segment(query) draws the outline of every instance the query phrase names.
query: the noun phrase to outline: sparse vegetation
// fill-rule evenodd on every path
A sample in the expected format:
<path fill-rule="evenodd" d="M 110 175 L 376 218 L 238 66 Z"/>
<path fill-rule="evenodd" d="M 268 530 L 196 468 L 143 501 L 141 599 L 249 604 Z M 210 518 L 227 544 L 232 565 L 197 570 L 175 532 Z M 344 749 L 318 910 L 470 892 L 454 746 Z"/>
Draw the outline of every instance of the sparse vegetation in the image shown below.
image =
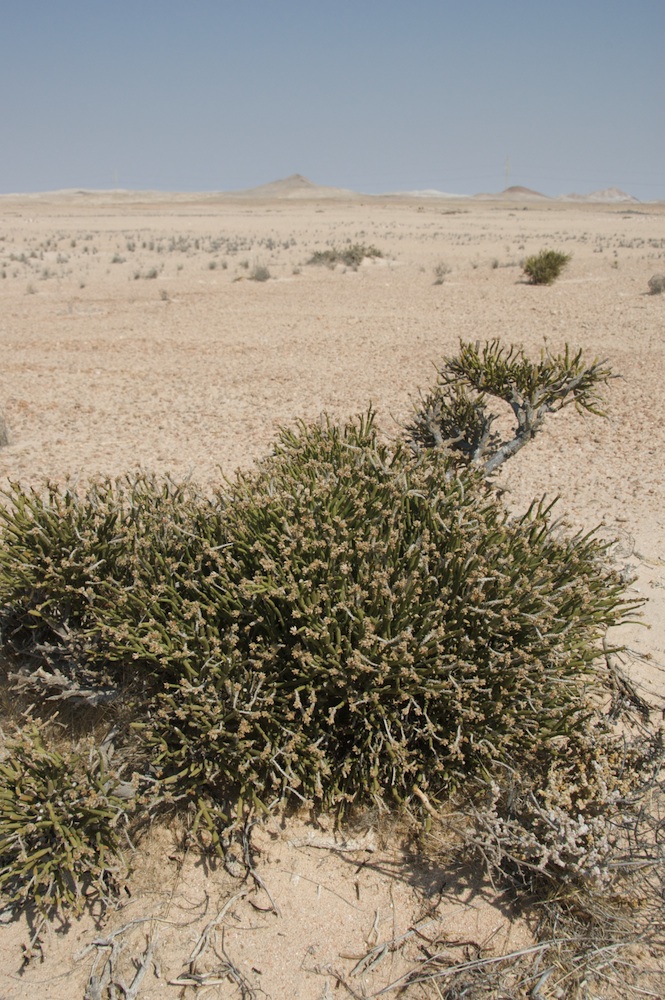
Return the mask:
<path fill-rule="evenodd" d="M 542 250 L 537 254 L 529 257 L 524 260 L 522 267 L 531 284 L 540 285 L 550 285 L 558 278 L 571 259 L 571 255 L 552 250 Z"/>
<path fill-rule="evenodd" d="M 306 263 L 316 265 L 323 265 L 334 268 L 339 262 L 356 270 L 364 259 L 374 259 L 383 257 L 383 252 L 374 246 L 356 243 L 342 248 L 333 248 L 321 251 L 316 251 Z"/>
<path fill-rule="evenodd" d="M 491 965 L 473 950 L 454 972 L 454 945 L 441 937 L 402 988 L 411 993 L 453 996 L 605 996 L 606 975 L 627 998 L 628 943 L 641 934 L 644 962 L 657 962 L 663 931 L 661 747 L 619 666 L 608 627 L 637 610 L 626 575 L 611 568 L 611 549 L 597 538 L 576 535 L 558 520 L 557 507 L 536 503 L 526 516 L 508 515 L 491 476 L 520 448 L 564 405 L 600 413 L 610 366 L 557 348 L 532 361 L 521 348 L 466 344 L 442 361 L 434 385 L 417 406 L 406 441 L 388 442 L 367 414 L 348 422 L 304 423 L 280 434 L 268 459 L 216 491 L 141 475 L 76 487 L 10 488 L 0 534 L 0 620 L 5 698 L 21 725 L 20 708 L 34 704 L 22 741 L 5 717 L 0 741 L 2 765 L 39 774 L 41 801 L 48 799 L 47 770 L 65 805 L 73 799 L 55 757 L 64 759 L 68 774 L 89 768 L 89 797 L 100 803 L 110 836 L 98 871 L 95 838 L 56 815 L 65 835 L 48 830 L 52 868 L 36 836 L 16 838 L 0 802 L 2 899 L 49 914 L 112 896 L 128 836 L 134 844 L 137 824 L 174 809 L 202 847 L 228 852 L 228 837 L 281 800 L 353 815 L 368 804 L 372 818 L 393 807 L 430 829 L 420 845 L 438 865 L 468 863 L 479 880 L 482 865 L 515 913 L 526 912 L 538 951 Z M 4 244 L 3 295 L 20 297 L 29 281 L 42 294 L 24 314 L 85 316 L 79 328 L 104 326 L 105 281 L 137 298 L 131 275 L 160 274 L 153 294 L 139 295 L 134 309 L 166 317 L 168 275 L 179 278 L 173 321 L 199 285 L 221 284 L 222 269 L 257 280 L 249 264 L 261 259 L 274 275 L 298 274 L 308 255 L 301 247 L 325 247 L 320 263 L 355 267 L 335 250 L 375 242 L 402 259 L 380 309 L 390 308 L 420 267 L 421 289 L 437 278 L 436 261 L 448 260 L 482 298 L 509 287 L 502 272 L 532 247 L 579 245 L 599 280 L 621 259 L 614 283 L 636 301 L 648 274 L 662 270 L 663 240 L 631 239 L 625 229 L 603 234 L 558 231 L 560 213 L 543 214 L 502 243 L 493 232 L 470 232 L 429 207 L 412 250 L 404 223 L 359 228 L 363 223 L 313 215 L 317 230 L 296 229 L 299 250 L 276 222 L 248 220 L 250 236 L 204 231 L 212 223 L 183 214 L 178 237 L 142 221 L 84 236 L 77 221 L 55 241 L 23 223 Z M 10 402 L 18 440 L 37 418 L 22 374 Z M 358 343 L 375 335 L 354 325 L 365 316 L 350 300 L 333 313 Z M 569 315 L 547 293 L 542 319 L 558 338 Z M 30 827 L 26 785 L 10 811 Z M 417 341 L 400 334 L 401 320 L 393 327 L 399 358 Z M 162 462 L 179 461 L 179 452 L 164 449 Z M 85 297 L 75 293 L 81 277 L 90 285 Z M 79 856 L 72 830 L 88 844 Z M 659 996 L 659 985 L 635 981 Z M 618 334 L 620 316 L 606 331 Z"/>

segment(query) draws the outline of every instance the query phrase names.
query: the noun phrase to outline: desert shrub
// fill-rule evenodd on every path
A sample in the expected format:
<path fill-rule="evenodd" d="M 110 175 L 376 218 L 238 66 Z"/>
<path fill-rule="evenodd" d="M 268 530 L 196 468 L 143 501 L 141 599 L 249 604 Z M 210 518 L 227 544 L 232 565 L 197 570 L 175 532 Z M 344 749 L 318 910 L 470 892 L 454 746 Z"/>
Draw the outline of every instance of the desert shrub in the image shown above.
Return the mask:
<path fill-rule="evenodd" d="M 571 255 L 552 250 L 542 250 L 538 254 L 527 257 L 521 265 L 531 284 L 540 285 L 548 285 L 553 283 L 559 276 L 571 259 Z"/>
<path fill-rule="evenodd" d="M 311 265 L 325 265 L 333 269 L 337 263 L 342 263 L 356 270 L 365 258 L 373 259 L 383 257 L 383 253 L 373 245 L 353 244 L 347 247 L 339 248 L 333 248 L 322 251 L 316 251 L 307 262 Z"/>
<path fill-rule="evenodd" d="M 476 871 L 479 864 L 486 869 L 493 885 L 511 894 L 533 919 L 539 944 L 536 951 L 513 952 L 504 965 L 505 985 L 548 980 L 549 995 L 574 998 L 580 996 L 635 997 L 661 993 L 659 974 L 665 941 L 665 914 L 662 903 L 665 886 L 662 807 L 664 790 L 662 732 L 650 732 L 626 715 L 620 731 L 610 717 L 598 712 L 587 729 L 533 750 L 533 754 L 480 780 L 480 791 L 469 788 L 461 808 L 471 823 L 459 856 Z M 460 982 L 470 969 L 464 961 L 457 972 L 446 960 L 447 982 Z"/>
<path fill-rule="evenodd" d="M 658 273 L 653 275 L 648 282 L 649 293 L 653 295 L 660 294 L 665 292 L 665 274 Z"/>
<path fill-rule="evenodd" d="M 4 741 L 0 763 L 0 889 L 10 903 L 20 903 L 30 899 L 43 914 L 73 908 L 77 910 L 94 896 L 106 899 L 111 894 L 116 877 L 123 867 L 119 852 L 119 827 L 123 821 L 126 804 L 114 793 L 118 781 L 107 773 L 102 753 L 92 743 L 70 751 L 58 751 L 45 745 L 42 733 L 35 725 Z"/>
<path fill-rule="evenodd" d="M 329 419 L 280 431 L 270 456 L 210 494 L 144 474 L 92 484 L 84 493 L 51 485 L 42 492 L 11 486 L 0 509 L 0 627 L 15 679 L 34 696 L 99 705 L 116 726 L 116 760 L 130 759 L 142 792 L 135 809 L 152 811 L 164 804 L 188 805 L 222 852 L 221 828 L 242 816 L 245 807 L 268 810 L 284 799 L 344 810 L 352 803 L 413 808 L 426 815 L 451 796 L 476 809 L 473 846 L 493 870 L 532 890 L 571 888 L 571 899 L 593 880 L 619 892 L 609 875 L 617 861 L 612 823 L 625 826 L 630 807 L 647 814 L 640 774 L 657 760 L 654 742 L 631 746 L 615 737 L 602 712 L 615 690 L 606 630 L 632 616 L 638 605 L 608 562 L 608 547 L 594 536 L 570 533 L 545 503 L 534 503 L 522 517 L 510 516 L 473 453 L 486 434 L 485 397 L 513 401 L 515 414 L 549 412 L 569 401 L 595 413 L 609 370 L 569 352 L 532 363 L 518 348 L 464 346 L 440 376 L 467 452 L 403 442 L 387 443 L 378 432 L 372 410 L 341 425 Z M 61 904 L 77 903 L 83 883 L 79 869 L 60 887 L 39 877 L 25 881 L 16 839 L 2 849 L 6 891 Z M 67 758 L 71 774 L 89 764 L 88 785 L 98 782 L 111 848 L 121 813 L 102 761 L 89 747 Z M 32 753 L 43 772 L 61 767 L 30 730 L 22 743 L 8 744 L 4 763 L 16 776 Z"/>
<path fill-rule="evenodd" d="M 250 275 L 250 280 L 261 282 L 265 282 L 271 278 L 271 274 L 267 266 L 258 264 L 252 268 Z"/>
<path fill-rule="evenodd" d="M 626 733 L 618 734 L 600 714 L 588 727 L 536 750 L 530 759 L 500 779 L 485 783 L 485 800 L 474 811 L 475 829 L 471 841 L 482 848 L 482 856 L 495 873 L 499 871 L 543 898 L 553 891 L 561 894 L 564 883 L 570 895 L 583 888 L 604 888 L 621 880 L 622 866 L 634 853 L 635 844 L 630 845 L 630 834 L 639 822 L 644 803 L 641 791 L 658 776 L 663 760 L 662 739 L 627 739 Z"/>
<path fill-rule="evenodd" d="M 451 269 L 449 265 L 444 262 L 440 262 L 435 266 L 434 271 L 435 278 L 434 283 L 436 285 L 440 285 L 444 283 L 446 276 L 450 273 Z"/>
<path fill-rule="evenodd" d="M 82 587 L 83 566 L 99 563 L 98 532 L 89 525 L 78 533 L 93 546 L 87 562 L 77 550 L 73 578 L 62 584 L 56 566 L 44 559 L 38 599 L 20 610 L 31 619 L 65 620 L 84 634 L 88 665 L 105 676 L 128 663 L 151 679 L 149 719 L 136 725 L 140 738 L 174 796 L 218 799 L 231 794 L 262 803 L 290 794 L 327 805 L 366 799 L 406 802 L 415 786 L 437 802 L 466 777 L 529 746 L 575 731 L 590 714 L 589 693 L 603 686 L 596 664 L 598 638 L 630 611 L 619 579 L 605 564 L 603 546 L 591 537 L 564 537 L 551 523 L 550 508 L 536 504 L 520 520 L 511 520 L 493 492 L 472 472 L 457 474 L 433 451 L 414 459 L 407 446 L 380 444 L 372 413 L 340 427 L 329 421 L 282 432 L 272 455 L 254 472 L 240 476 L 215 500 L 184 507 L 176 489 L 175 516 L 141 507 L 142 530 L 122 529 L 122 547 L 93 588 Z M 51 507 L 37 508 L 45 529 L 60 534 L 61 495 L 51 491 Z M 27 556 L 14 538 L 15 558 L 5 556 L 4 573 Z"/>

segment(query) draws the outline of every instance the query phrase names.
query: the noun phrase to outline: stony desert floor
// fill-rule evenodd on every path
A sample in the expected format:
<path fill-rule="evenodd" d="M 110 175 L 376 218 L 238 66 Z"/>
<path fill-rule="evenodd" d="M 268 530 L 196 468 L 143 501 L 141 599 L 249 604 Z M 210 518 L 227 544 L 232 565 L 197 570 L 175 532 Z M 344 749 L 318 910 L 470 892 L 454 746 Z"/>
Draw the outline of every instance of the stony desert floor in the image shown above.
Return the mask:
<path fill-rule="evenodd" d="M 534 352 L 569 344 L 608 361 L 618 376 L 607 392 L 607 420 L 563 412 L 500 473 L 510 507 L 523 511 L 533 497 L 560 496 L 559 509 L 575 527 L 598 527 L 646 600 L 643 627 L 625 628 L 622 638 L 633 651 L 630 673 L 660 712 L 665 705 L 665 297 L 647 294 L 650 275 L 665 271 L 665 205 L 417 199 L 249 199 L 77 194 L 0 198 L 0 405 L 10 440 L 0 451 L 0 485 L 10 480 L 37 486 L 46 479 L 81 483 L 97 476 L 119 476 L 138 467 L 210 485 L 267 452 L 277 426 L 329 413 L 342 418 L 374 406 L 385 434 L 396 434 L 419 394 L 434 381 L 434 365 L 456 350 L 459 340 L 499 338 Z M 512 921 L 510 910 L 478 877 L 447 882 L 440 868 L 402 849 L 397 831 L 386 832 L 369 817 L 364 827 L 345 838 L 295 818 L 257 832 L 261 875 L 270 894 L 249 894 L 249 887 L 179 846 L 175 833 L 156 829 L 143 846 L 123 906 L 97 927 L 91 917 L 47 932 L 42 955 L 20 971 L 30 929 L 21 922 L 0 927 L 0 998 L 81 998 L 110 955 L 128 989 L 149 944 L 153 950 L 135 997 L 254 996 L 311 1000 L 333 996 L 344 977 L 362 997 L 397 982 L 427 935 L 472 942 L 467 948 L 509 951 L 530 942 L 528 929 Z M 519 261 L 545 247 L 572 253 L 571 264 L 554 286 L 537 288 L 525 282 Z M 374 244 L 384 255 L 355 269 L 309 265 L 313 252 L 351 243 Z M 190 955 L 207 946 L 206 964 L 199 953 L 199 981 L 191 977 Z M 384 961 L 357 963 L 374 948 Z M 266 267 L 270 280 L 253 279 Z"/>

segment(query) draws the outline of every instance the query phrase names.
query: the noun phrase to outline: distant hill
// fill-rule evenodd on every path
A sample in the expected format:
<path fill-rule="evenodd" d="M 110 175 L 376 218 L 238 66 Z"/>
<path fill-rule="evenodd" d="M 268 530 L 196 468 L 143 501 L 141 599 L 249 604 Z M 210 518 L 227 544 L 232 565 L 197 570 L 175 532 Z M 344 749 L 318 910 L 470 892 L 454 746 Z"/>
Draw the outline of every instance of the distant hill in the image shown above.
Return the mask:
<path fill-rule="evenodd" d="M 358 193 L 340 188 L 317 185 L 301 174 L 295 173 L 286 178 L 252 188 L 224 193 L 226 197 L 261 199 L 281 199 L 353 197 L 361 197 Z"/>
<path fill-rule="evenodd" d="M 497 194 L 485 193 L 480 193 L 473 196 L 475 198 L 481 200 L 502 200 L 513 201 L 536 200 L 551 200 L 548 196 L 539 192 L 523 186 L 512 186 Z"/>
<path fill-rule="evenodd" d="M 623 203 L 639 203 L 638 199 L 615 187 L 611 187 L 605 189 L 593 192 L 587 195 L 573 194 L 562 196 L 562 200 L 590 202 Z"/>
<path fill-rule="evenodd" d="M 411 190 L 369 195 L 338 187 L 318 185 L 299 173 L 295 173 L 285 178 L 251 188 L 231 191 L 181 192 L 167 192 L 155 190 L 98 190 L 81 188 L 19 194 L 0 194 L 0 198 L 54 199 L 67 201 L 80 200 L 105 204 L 119 202 L 178 201 L 216 201 L 220 199 L 291 200 L 400 198 L 429 200 L 442 199 L 468 199 L 513 202 L 545 202 L 567 201 L 580 203 L 639 204 L 640 200 L 614 186 L 587 194 L 571 193 L 553 198 L 533 189 L 519 185 L 511 186 L 500 192 L 494 193 L 484 192 L 473 195 L 452 194 L 435 189 Z"/>

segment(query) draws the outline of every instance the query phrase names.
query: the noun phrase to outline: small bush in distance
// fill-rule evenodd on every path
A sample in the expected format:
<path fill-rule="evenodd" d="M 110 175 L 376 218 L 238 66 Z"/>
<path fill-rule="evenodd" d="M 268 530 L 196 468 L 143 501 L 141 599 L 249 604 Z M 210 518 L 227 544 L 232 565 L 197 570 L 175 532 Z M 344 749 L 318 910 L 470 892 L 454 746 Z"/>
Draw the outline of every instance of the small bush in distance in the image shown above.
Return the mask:
<path fill-rule="evenodd" d="M 434 283 L 436 285 L 440 285 L 444 283 L 446 276 L 450 273 L 451 269 L 449 265 L 444 262 L 441 262 L 435 266 L 434 271 L 435 278 Z"/>
<path fill-rule="evenodd" d="M 112 894 L 113 884 L 123 865 L 119 855 L 118 830 L 127 804 L 113 793 L 118 781 L 107 773 L 101 752 L 92 744 L 74 751 L 59 752 L 46 746 L 38 726 L 32 725 L 5 741 L 0 766 L 0 889 L 11 903 L 33 900 L 40 913 L 48 914 L 67 909 L 80 910 L 91 893 L 104 901 Z"/>
<path fill-rule="evenodd" d="M 649 293 L 652 295 L 656 295 L 665 292 L 665 274 L 657 273 L 650 278 L 648 283 Z"/>
<path fill-rule="evenodd" d="M 542 250 L 537 254 L 529 257 L 524 260 L 522 267 L 531 284 L 538 285 L 548 285 L 553 283 L 560 275 L 571 259 L 571 255 L 552 250 Z"/>
<path fill-rule="evenodd" d="M 249 279 L 258 282 L 263 282 L 267 281 L 271 278 L 271 274 L 267 266 L 261 264 L 257 264 L 252 268 Z"/>
<path fill-rule="evenodd" d="M 333 248 L 322 251 L 316 251 L 309 260 L 308 264 L 325 265 L 333 269 L 337 263 L 342 263 L 356 270 L 365 258 L 373 259 L 383 257 L 383 253 L 373 245 L 357 244 L 342 248 Z"/>

